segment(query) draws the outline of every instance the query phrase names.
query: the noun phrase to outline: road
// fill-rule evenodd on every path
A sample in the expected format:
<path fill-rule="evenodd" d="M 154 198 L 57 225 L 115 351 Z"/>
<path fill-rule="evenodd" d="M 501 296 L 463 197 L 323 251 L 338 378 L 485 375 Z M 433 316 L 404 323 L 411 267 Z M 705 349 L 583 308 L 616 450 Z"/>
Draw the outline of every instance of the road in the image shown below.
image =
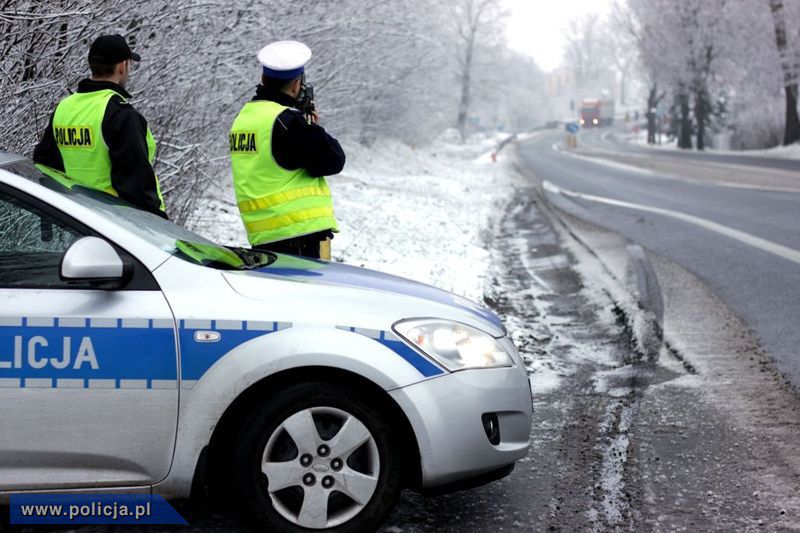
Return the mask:
<path fill-rule="evenodd" d="M 567 208 L 587 220 L 615 231 L 627 238 L 679 264 L 697 276 L 744 320 L 782 371 L 799 387 L 800 383 L 800 276 L 800 162 L 756 157 L 688 153 L 632 147 L 613 140 L 605 129 L 581 131 L 578 150 L 570 153 L 553 149 L 563 136 L 555 133 L 540 136 L 518 147 L 524 169 L 562 189 L 601 198 L 572 197 Z M 615 204 L 602 199 L 614 200 L 636 205 Z"/>

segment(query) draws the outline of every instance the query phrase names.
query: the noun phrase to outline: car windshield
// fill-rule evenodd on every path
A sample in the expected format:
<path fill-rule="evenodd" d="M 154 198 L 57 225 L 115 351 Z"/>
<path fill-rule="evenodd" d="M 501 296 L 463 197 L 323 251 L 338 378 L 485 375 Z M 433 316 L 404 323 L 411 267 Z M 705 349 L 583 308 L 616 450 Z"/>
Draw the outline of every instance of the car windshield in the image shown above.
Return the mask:
<path fill-rule="evenodd" d="M 235 269 L 252 269 L 272 263 L 275 259 L 275 255 L 244 248 L 222 246 L 158 216 L 140 209 L 123 200 L 106 193 L 54 179 L 43 174 L 28 160 L 16 162 L 2 168 L 66 196 L 77 203 L 105 216 L 114 223 L 129 230 L 150 243 L 171 254 L 182 259 L 209 267 L 228 270 Z"/>

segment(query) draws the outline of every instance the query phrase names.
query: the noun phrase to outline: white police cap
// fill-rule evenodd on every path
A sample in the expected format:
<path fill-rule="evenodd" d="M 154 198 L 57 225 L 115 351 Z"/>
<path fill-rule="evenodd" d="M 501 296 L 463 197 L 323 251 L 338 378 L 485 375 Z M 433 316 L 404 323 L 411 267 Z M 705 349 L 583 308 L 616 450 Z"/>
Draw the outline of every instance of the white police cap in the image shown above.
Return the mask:
<path fill-rule="evenodd" d="M 271 78 L 282 79 L 295 79 L 304 73 L 304 67 L 310 59 L 312 55 L 310 48 L 301 42 L 286 40 L 272 43 L 261 49 L 258 54 L 258 60 L 263 68 L 263 74 Z"/>

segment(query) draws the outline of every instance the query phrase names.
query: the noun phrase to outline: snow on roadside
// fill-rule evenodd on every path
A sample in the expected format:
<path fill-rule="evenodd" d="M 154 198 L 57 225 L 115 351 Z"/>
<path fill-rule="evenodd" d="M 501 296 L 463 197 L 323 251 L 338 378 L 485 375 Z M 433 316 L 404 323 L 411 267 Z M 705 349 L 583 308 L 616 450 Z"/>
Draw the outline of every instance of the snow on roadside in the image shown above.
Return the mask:
<path fill-rule="evenodd" d="M 800 143 L 796 143 L 786 146 L 778 146 L 766 149 L 744 150 L 725 150 L 709 147 L 705 150 L 709 153 L 731 155 L 739 155 L 791 159 L 800 159 Z M 647 143 L 647 129 L 641 129 L 638 133 L 631 132 L 620 135 L 622 139 L 633 144 L 655 149 L 663 149 L 678 150 L 677 137 L 669 140 L 666 134 L 662 134 L 663 144 L 651 145 Z"/>
<path fill-rule="evenodd" d="M 511 194 L 513 169 L 510 156 L 502 152 L 497 162 L 491 162 L 491 153 L 504 138 L 503 134 L 472 137 L 462 144 L 454 132 L 448 131 L 431 144 L 423 147 L 412 147 L 395 140 L 380 140 L 368 148 L 352 142 L 343 144 L 348 159 L 344 172 L 329 179 L 340 229 L 333 242 L 333 260 L 390 273 L 430 284 L 481 302 L 490 260 L 485 232 L 492 228 L 506 197 Z M 214 241 L 231 245 L 247 245 L 229 179 L 207 204 L 186 226 Z"/>
<path fill-rule="evenodd" d="M 750 150 L 730 152 L 731 153 L 736 153 L 746 155 L 761 155 L 773 157 L 778 157 L 792 159 L 800 159 L 800 143 L 796 143 L 786 146 L 779 146 L 763 150 Z"/>
<path fill-rule="evenodd" d="M 639 300 L 640 295 L 637 293 L 635 273 L 628 254 L 612 254 L 608 249 L 602 250 L 603 258 L 596 252 L 603 247 L 597 243 L 593 245 L 582 229 L 578 229 L 574 225 L 568 230 L 561 227 L 557 227 L 565 247 L 576 259 L 575 269 L 590 286 L 601 288 L 586 291 L 588 297 L 608 313 L 615 314 L 620 313 L 631 337 L 632 349 L 628 363 L 639 362 L 651 362 L 657 359 L 662 344 L 661 329 L 657 318 L 651 310 L 644 309 Z M 604 388 L 602 375 L 596 383 L 596 391 Z M 570 237 L 575 234 L 579 235 L 579 239 Z"/>
<path fill-rule="evenodd" d="M 652 145 L 647 143 L 647 128 L 643 128 L 636 132 L 627 132 L 623 134 L 619 134 L 620 138 L 628 142 L 633 144 L 655 149 L 678 149 L 677 144 L 677 137 L 669 140 L 666 134 L 661 134 L 661 144 Z"/>

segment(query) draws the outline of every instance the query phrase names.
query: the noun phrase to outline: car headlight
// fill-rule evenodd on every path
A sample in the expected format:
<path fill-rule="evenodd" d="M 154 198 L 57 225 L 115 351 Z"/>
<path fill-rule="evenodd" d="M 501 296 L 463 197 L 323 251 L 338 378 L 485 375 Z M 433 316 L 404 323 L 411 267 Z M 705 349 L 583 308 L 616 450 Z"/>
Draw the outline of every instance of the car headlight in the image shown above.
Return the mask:
<path fill-rule="evenodd" d="M 451 371 L 472 368 L 487 368 L 512 366 L 513 362 L 510 356 L 498 341 L 489 334 L 467 325 L 446 320 L 428 319 L 413 319 L 395 323 L 394 328 L 400 337 Z"/>

